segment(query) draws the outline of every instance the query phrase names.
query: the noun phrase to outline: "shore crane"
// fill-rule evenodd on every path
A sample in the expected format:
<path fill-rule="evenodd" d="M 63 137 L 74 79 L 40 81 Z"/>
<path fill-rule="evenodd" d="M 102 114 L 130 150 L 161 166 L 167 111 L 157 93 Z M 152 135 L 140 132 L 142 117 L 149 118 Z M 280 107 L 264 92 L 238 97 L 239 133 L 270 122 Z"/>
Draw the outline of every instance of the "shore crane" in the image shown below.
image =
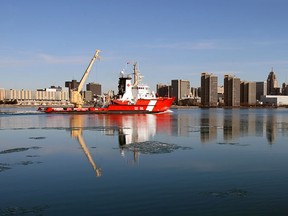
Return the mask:
<path fill-rule="evenodd" d="M 70 90 L 70 101 L 74 106 L 76 108 L 81 108 L 83 105 L 84 104 L 83 97 L 81 94 L 82 89 L 87 78 L 91 70 L 94 63 L 97 58 L 100 59 L 99 52 L 101 52 L 100 50 L 96 50 L 96 51 L 89 64 L 87 68 L 80 81 L 78 88 Z"/>

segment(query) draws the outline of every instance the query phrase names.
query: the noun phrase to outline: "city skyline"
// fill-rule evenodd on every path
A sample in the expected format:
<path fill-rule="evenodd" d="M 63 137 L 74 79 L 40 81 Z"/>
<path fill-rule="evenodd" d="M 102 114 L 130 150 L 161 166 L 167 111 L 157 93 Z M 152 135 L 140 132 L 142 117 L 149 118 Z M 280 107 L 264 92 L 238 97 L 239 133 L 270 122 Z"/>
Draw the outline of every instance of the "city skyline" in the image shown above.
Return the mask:
<path fill-rule="evenodd" d="M 193 87 L 200 87 L 200 77 L 202 72 L 212 73 L 219 77 L 219 85 L 223 85 L 224 74 L 231 74 L 248 81 L 265 81 L 272 67 L 275 72 L 279 83 L 287 82 L 288 68 L 287 50 L 288 46 L 288 31 L 285 27 L 288 16 L 286 12 L 288 2 L 284 0 L 245 0 L 241 1 L 185 0 L 170 2 L 162 0 L 141 2 L 129 0 L 118 1 L 114 0 L 107 1 L 73 0 L 68 3 L 53 0 L 48 2 L 41 2 L 34 0 L 29 0 L 29 4 L 25 2 L 5 1 L 1 4 L 0 13 L 0 26 L 1 30 L 0 39 L 0 88 L 10 89 L 35 89 L 48 87 L 52 85 L 59 86 L 64 86 L 65 81 L 75 79 L 79 81 L 96 49 L 102 50 L 100 62 L 96 61 L 86 82 L 102 83 L 104 93 L 111 89 L 117 91 L 118 75 L 123 68 L 132 73 L 132 67 L 127 62 L 136 61 L 144 77 L 142 81 L 154 89 L 157 83 L 169 83 L 175 79 L 188 80 Z"/>

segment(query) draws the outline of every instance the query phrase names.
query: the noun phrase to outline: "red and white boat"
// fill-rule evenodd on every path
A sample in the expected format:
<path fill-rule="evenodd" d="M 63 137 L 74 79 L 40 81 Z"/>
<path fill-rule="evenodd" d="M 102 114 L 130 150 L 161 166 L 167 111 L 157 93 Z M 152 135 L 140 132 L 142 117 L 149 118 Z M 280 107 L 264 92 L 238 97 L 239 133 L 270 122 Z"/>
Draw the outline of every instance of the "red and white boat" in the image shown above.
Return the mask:
<path fill-rule="evenodd" d="M 150 87 L 141 83 L 142 76 L 136 67 L 136 62 L 133 66 L 133 71 L 134 81 L 132 84 L 132 78 L 131 74 L 126 76 L 123 71 L 120 73 L 118 89 L 118 93 L 116 97 L 112 99 L 106 99 L 107 102 L 101 107 L 65 107 L 57 108 L 55 107 L 39 108 L 40 111 L 44 111 L 46 113 L 74 113 L 81 114 L 79 113 L 87 114 L 85 113 L 98 114 L 102 114 L 115 113 L 120 114 L 129 113 L 133 113 L 137 114 L 142 113 L 155 113 L 164 112 L 169 110 L 174 100 L 174 97 L 157 97 L 155 93 L 150 91 Z"/>

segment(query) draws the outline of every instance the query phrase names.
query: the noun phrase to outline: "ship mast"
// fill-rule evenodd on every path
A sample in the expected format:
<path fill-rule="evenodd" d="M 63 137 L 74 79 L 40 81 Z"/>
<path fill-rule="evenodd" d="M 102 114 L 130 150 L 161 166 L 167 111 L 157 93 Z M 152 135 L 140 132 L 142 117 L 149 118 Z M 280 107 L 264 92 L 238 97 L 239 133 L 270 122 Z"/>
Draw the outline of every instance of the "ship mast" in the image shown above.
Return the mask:
<path fill-rule="evenodd" d="M 142 78 L 138 76 L 140 75 L 140 73 L 137 69 L 137 63 L 136 61 L 133 65 L 133 72 L 134 80 L 133 87 L 137 86 L 139 83 L 139 82 L 141 79 Z M 140 80 L 138 79 L 140 78 Z"/>

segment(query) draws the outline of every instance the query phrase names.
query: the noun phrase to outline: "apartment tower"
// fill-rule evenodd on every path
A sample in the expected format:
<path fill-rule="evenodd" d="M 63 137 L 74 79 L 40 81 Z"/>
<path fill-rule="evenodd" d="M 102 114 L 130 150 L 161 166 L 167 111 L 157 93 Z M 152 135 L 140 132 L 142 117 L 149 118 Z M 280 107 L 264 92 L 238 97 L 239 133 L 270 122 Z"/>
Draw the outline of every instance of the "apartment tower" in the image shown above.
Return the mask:
<path fill-rule="evenodd" d="M 228 75 L 224 75 L 224 102 L 225 106 L 237 107 L 240 106 L 240 78 L 238 78 L 234 76 Z"/>
<path fill-rule="evenodd" d="M 201 76 L 201 94 L 200 92 L 201 100 L 201 106 L 204 107 L 214 107 L 218 105 L 218 95 L 217 91 L 218 83 L 218 77 L 212 74 L 206 73 L 202 73 Z"/>
<path fill-rule="evenodd" d="M 190 96 L 190 82 L 187 80 L 171 80 L 171 93 L 174 98 L 175 96 L 175 102 L 178 104 L 180 100 L 186 97 Z"/>
<path fill-rule="evenodd" d="M 256 82 L 241 82 L 240 87 L 240 104 L 244 106 L 249 106 L 254 105 L 252 106 L 256 105 Z"/>

